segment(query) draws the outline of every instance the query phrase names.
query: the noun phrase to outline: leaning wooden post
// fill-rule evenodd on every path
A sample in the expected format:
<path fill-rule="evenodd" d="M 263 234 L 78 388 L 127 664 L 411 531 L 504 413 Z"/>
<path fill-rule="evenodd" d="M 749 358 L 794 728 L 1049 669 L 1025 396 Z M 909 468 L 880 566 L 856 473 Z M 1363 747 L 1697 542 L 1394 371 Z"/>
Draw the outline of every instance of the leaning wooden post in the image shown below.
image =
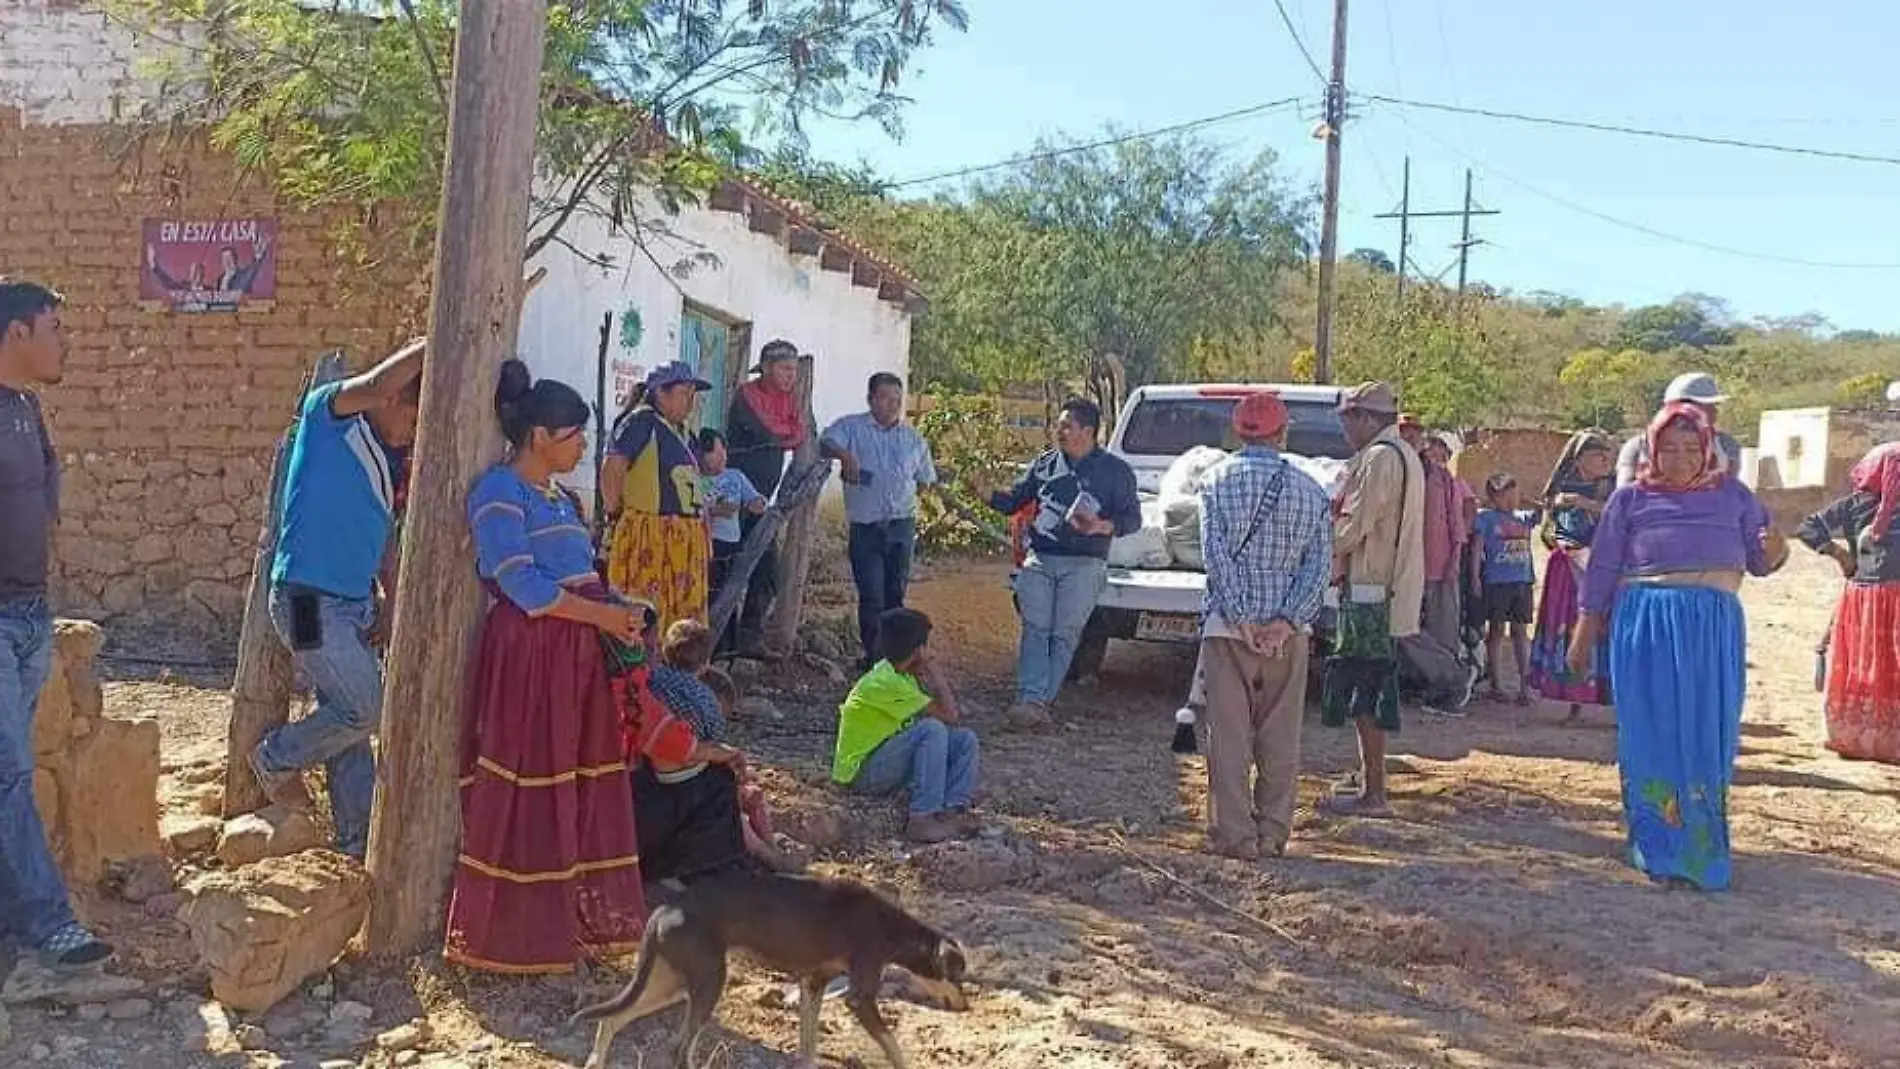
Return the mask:
<path fill-rule="evenodd" d="M 299 422 L 303 401 L 310 389 L 342 377 L 345 368 L 341 350 L 322 355 L 298 397 L 290 428 L 280 439 L 274 452 L 272 472 L 240 633 L 227 736 L 227 753 L 222 815 L 228 819 L 260 809 L 267 803 L 250 765 L 248 757 L 264 736 L 287 720 L 293 687 L 293 665 L 268 616 L 270 578 L 277 542 L 283 485 L 286 477 L 290 448 Z"/>
<path fill-rule="evenodd" d="M 802 621 L 804 596 L 809 574 L 810 558 L 817 527 L 818 494 L 787 512 L 784 538 L 778 563 L 777 594 L 765 625 L 763 638 L 769 651 L 788 655 L 795 651 L 797 635 Z M 806 427 L 805 441 L 793 452 L 789 472 L 800 472 L 814 464 L 825 463 L 820 456 L 817 427 L 812 408 L 814 385 L 814 359 L 810 354 L 800 355 L 795 388 L 798 408 Z"/>
<path fill-rule="evenodd" d="M 377 793 L 367 860 L 373 888 L 365 942 L 372 955 L 410 955 L 436 941 L 460 835 L 457 783 L 463 682 L 471 638 L 482 604 L 464 507 L 466 490 L 501 447 L 491 412 L 500 363 L 513 353 L 518 325 L 546 16 L 546 0 L 463 0 L 459 7 L 447 161 L 439 216 L 430 327 L 410 496 L 402 542 L 386 687 Z"/>

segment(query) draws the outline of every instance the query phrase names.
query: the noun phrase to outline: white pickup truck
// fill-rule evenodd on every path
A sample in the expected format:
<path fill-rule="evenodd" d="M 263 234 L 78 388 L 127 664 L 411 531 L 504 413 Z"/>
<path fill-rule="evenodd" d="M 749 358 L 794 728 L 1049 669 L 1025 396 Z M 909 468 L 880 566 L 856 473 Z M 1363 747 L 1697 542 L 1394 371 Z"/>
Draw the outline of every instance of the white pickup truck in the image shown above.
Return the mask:
<path fill-rule="evenodd" d="M 1107 449 L 1131 464 L 1143 497 L 1157 495 L 1163 476 L 1177 459 L 1197 445 L 1232 450 L 1237 444 L 1230 428 L 1231 412 L 1239 400 L 1253 393 L 1272 390 L 1287 406 L 1290 418 L 1287 451 L 1301 456 L 1347 460 L 1353 452 L 1344 435 L 1337 411 L 1341 390 L 1331 386 L 1264 384 L 1147 385 L 1136 389 L 1125 404 Z M 1110 567 L 1105 590 L 1081 640 L 1070 671 L 1071 679 L 1098 673 L 1111 639 L 1190 644 L 1199 642 L 1205 587 L 1204 572 L 1179 568 L 1155 569 Z M 1331 613 L 1322 616 L 1322 629 L 1329 627 Z"/>

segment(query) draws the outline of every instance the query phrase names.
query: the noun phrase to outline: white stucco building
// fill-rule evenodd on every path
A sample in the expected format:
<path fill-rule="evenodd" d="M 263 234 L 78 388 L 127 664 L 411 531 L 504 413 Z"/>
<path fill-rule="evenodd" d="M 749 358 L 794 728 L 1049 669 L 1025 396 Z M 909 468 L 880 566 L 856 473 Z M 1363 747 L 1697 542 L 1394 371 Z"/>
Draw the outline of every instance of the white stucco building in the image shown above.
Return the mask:
<path fill-rule="evenodd" d="M 549 274 L 525 301 L 518 348 L 537 376 L 560 378 L 594 399 L 600 371 L 600 328 L 611 314 L 605 390 L 597 402 L 611 420 L 628 388 L 658 362 L 684 358 L 719 387 L 702 403 L 702 418 L 719 427 L 730 392 L 744 381 L 763 343 L 782 337 L 815 357 L 814 409 L 820 425 L 863 406 L 868 375 L 882 370 L 908 377 L 911 321 L 926 307 L 912 277 L 851 238 L 818 225 L 800 207 L 753 183 L 735 180 L 713 191 L 703 207 L 687 207 L 674 217 L 650 210 L 669 234 L 642 228 L 650 247 L 643 251 L 629 230 L 615 230 L 601 217 L 580 212 L 561 233 L 569 248 L 552 244 L 529 268 L 545 267 Z M 159 89 L 141 62 L 168 53 L 165 41 L 190 34 L 173 28 L 158 36 L 136 33 L 91 6 L 59 0 L 0 0 L 0 108 L 18 108 L 27 123 L 107 126 L 137 112 Z M 572 481 L 591 490 L 592 464 L 584 464 Z M 697 266 L 676 278 L 669 269 L 689 260 Z"/>
<path fill-rule="evenodd" d="M 799 207 L 750 182 L 724 183 L 701 207 L 689 207 L 665 220 L 670 235 L 645 230 L 648 249 L 598 216 L 575 217 L 562 234 L 570 248 L 552 244 L 529 266 L 549 272 L 524 304 L 518 348 L 536 375 L 566 381 L 598 404 L 609 424 L 631 388 L 659 363 L 684 359 L 716 386 L 699 408 L 702 425 L 722 427 L 732 391 L 749 378 L 761 345 L 781 338 L 814 356 L 814 411 L 820 426 L 864 406 L 868 376 L 883 370 L 908 378 L 911 320 L 925 305 L 911 276 L 848 237 L 819 227 Z M 578 489 L 592 489 L 591 464 L 571 477 Z M 603 371 L 600 330 L 610 315 L 604 367 L 605 389 L 597 394 Z M 679 276 L 670 269 L 688 261 L 694 266 Z"/>

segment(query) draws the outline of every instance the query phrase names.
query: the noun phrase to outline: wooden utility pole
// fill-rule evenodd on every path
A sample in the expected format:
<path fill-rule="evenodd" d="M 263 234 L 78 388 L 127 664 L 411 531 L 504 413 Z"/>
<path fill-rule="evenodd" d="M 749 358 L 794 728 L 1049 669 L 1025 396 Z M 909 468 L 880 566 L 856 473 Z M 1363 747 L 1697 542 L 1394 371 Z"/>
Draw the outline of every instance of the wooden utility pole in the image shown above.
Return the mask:
<path fill-rule="evenodd" d="M 1460 308 L 1466 289 L 1469 251 L 1473 244 L 1471 233 L 1471 218 L 1473 214 L 1473 177 L 1471 169 L 1467 168 L 1465 172 L 1465 185 L 1459 248 L 1458 281 L 1457 289 Z"/>
<path fill-rule="evenodd" d="M 439 939 L 440 922 L 459 841 L 458 754 L 466 661 L 483 596 L 476 581 L 464 500 L 469 485 L 500 450 L 492 413 L 499 365 L 515 351 L 546 18 L 546 0 L 461 0 L 457 28 L 448 148 L 438 225 L 430 329 L 407 521 L 403 532 L 393 634 L 389 648 L 378 783 L 368 859 L 373 891 L 365 942 L 373 955 L 410 955 Z"/>
<path fill-rule="evenodd" d="M 287 721 L 294 680 L 292 660 L 269 617 L 269 594 L 290 450 L 299 424 L 302 404 L 309 390 L 344 376 L 343 352 L 334 351 L 321 356 L 300 393 L 289 431 L 278 441 L 273 460 L 272 474 L 239 638 L 237 663 L 233 679 L 222 815 L 228 819 L 261 809 L 267 802 L 250 763 L 250 755 L 266 734 Z"/>
<path fill-rule="evenodd" d="M 1315 337 L 1315 383 L 1332 383 L 1334 296 L 1338 238 L 1338 207 L 1340 180 L 1342 128 L 1347 116 L 1345 78 L 1348 0 L 1335 0 L 1335 17 L 1332 42 L 1331 73 L 1325 93 L 1323 126 L 1326 144 L 1320 260 L 1318 272 L 1318 307 Z"/>
<path fill-rule="evenodd" d="M 1458 293 L 1461 300 L 1466 287 L 1469 248 L 1483 243 L 1483 239 L 1473 239 L 1471 235 L 1471 221 L 1473 217 L 1499 215 L 1499 210 L 1477 208 L 1473 196 L 1472 171 L 1467 169 L 1465 175 L 1465 195 L 1462 207 L 1454 210 L 1414 211 L 1409 208 L 1409 157 L 1406 158 L 1402 199 L 1398 211 L 1379 214 L 1373 217 L 1379 219 L 1398 219 L 1400 226 L 1400 245 L 1398 295 L 1403 298 L 1405 286 L 1404 280 L 1409 252 L 1409 223 L 1415 219 L 1438 218 L 1459 218 L 1461 222 L 1461 238 L 1457 246 L 1460 254 L 1457 263 L 1459 274 Z M 1445 271 L 1441 269 L 1435 277 L 1442 278 Z"/>
<path fill-rule="evenodd" d="M 1404 297 L 1407 261 L 1409 254 L 1409 213 L 1410 161 L 1408 154 L 1403 162 L 1401 205 L 1399 209 L 1400 231 L 1397 267 L 1396 295 L 1401 304 Z"/>
<path fill-rule="evenodd" d="M 777 594 L 764 626 L 763 639 L 768 650 L 775 654 L 790 655 L 794 650 L 802 618 L 805 589 L 808 578 L 811 552 L 817 526 L 817 494 L 789 510 L 786 516 L 785 533 L 778 563 Z M 830 462 L 822 460 L 812 407 L 814 384 L 814 358 L 808 354 L 801 354 L 795 386 L 796 408 L 804 422 L 806 431 L 804 442 L 793 452 L 789 473 L 802 473 L 813 465 Z"/>

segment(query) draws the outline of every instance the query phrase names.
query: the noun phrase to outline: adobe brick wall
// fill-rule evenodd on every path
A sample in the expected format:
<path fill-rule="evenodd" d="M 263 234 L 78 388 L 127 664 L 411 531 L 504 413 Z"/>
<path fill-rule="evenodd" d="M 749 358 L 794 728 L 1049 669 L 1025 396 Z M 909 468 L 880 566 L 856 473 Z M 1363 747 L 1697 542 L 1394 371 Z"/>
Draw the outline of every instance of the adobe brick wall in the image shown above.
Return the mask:
<path fill-rule="evenodd" d="M 1453 459 L 1452 467 L 1455 473 L 1480 492 L 1485 481 L 1496 472 L 1513 475 L 1526 495 L 1533 496 L 1542 489 L 1570 436 L 1568 432 L 1531 429 L 1504 429 L 1487 432 L 1478 442 L 1460 451 Z"/>
<path fill-rule="evenodd" d="M 367 272 L 344 263 L 335 251 L 333 220 L 277 207 L 258 182 L 241 182 L 232 164 L 199 142 L 118 154 L 122 133 L 99 124 L 42 124 L 0 105 L 0 274 L 43 281 L 63 290 L 69 347 L 64 382 L 43 392 L 64 474 L 64 508 L 57 540 L 55 596 L 61 614 L 107 621 L 118 647 L 199 650 L 221 646 L 235 635 L 268 485 L 271 450 L 289 418 L 303 373 L 321 351 L 341 346 L 360 367 L 416 332 L 425 295 L 416 257 Z M 228 217 L 272 213 L 279 219 L 276 304 L 268 311 L 180 316 L 139 310 L 140 222 L 148 216 Z"/>

